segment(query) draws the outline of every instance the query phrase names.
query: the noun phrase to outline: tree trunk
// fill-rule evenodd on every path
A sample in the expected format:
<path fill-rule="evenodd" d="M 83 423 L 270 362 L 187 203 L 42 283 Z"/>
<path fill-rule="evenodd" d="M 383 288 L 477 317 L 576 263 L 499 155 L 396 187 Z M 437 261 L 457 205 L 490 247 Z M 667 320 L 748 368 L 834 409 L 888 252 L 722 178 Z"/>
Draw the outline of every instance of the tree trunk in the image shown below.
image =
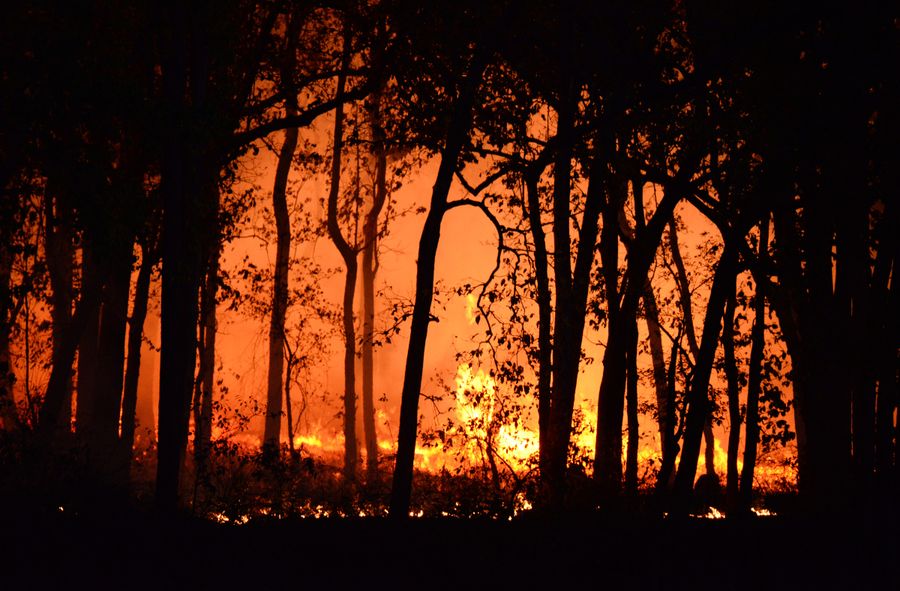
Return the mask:
<path fill-rule="evenodd" d="M 198 152 L 203 146 L 191 133 L 190 116 L 202 107 L 202 99 L 190 108 L 188 94 L 198 95 L 205 83 L 203 68 L 188 74 L 188 60 L 196 28 L 192 27 L 186 6 L 176 5 L 172 11 L 164 13 L 160 46 L 162 66 L 162 89 L 163 105 L 170 117 L 163 131 L 160 192 L 163 206 L 162 229 L 162 277 L 160 383 L 158 422 L 158 460 L 156 490 L 156 504 L 162 511 L 171 512 L 177 509 L 182 464 L 186 447 L 196 358 L 197 297 L 202 275 L 201 250 L 203 228 L 200 202 L 203 197 L 198 180 L 215 170 Z M 217 175 L 211 174 L 205 178 L 216 179 Z"/>
<path fill-rule="evenodd" d="M 538 366 L 538 411 L 539 433 L 539 468 L 542 475 L 549 472 L 549 460 L 548 429 L 550 417 L 552 366 L 552 320 L 553 310 L 549 280 L 546 238 L 542 223 L 540 196 L 538 186 L 540 170 L 529 171 L 526 175 L 527 205 L 527 214 L 534 250 L 536 286 L 536 296 L 538 307 L 538 344 L 536 353 Z"/>
<path fill-rule="evenodd" d="M 639 380 L 637 359 L 638 355 L 638 335 L 637 318 L 628 320 L 632 322 L 629 328 L 629 340 L 627 354 L 627 380 L 626 389 L 628 440 L 626 454 L 625 485 L 625 492 L 632 497 L 636 496 L 638 483 L 638 453 L 640 440 L 638 406 L 638 380 Z"/>
<path fill-rule="evenodd" d="M 677 434 L 675 429 L 677 388 L 676 377 L 678 364 L 679 348 L 673 343 L 667 374 L 666 414 L 671 424 L 664 434 L 662 463 L 658 477 L 656 488 L 658 494 L 670 491 L 674 486 L 674 480 L 675 464 L 679 449 L 677 442 Z"/>
<path fill-rule="evenodd" d="M 727 451 L 726 492 L 727 503 L 729 507 L 734 507 L 737 501 L 739 486 L 739 478 L 737 462 L 739 449 L 741 420 L 739 395 L 738 370 L 735 357 L 734 330 L 736 295 L 732 292 L 728 298 L 723 325 L 722 343 L 724 362 L 724 370 L 726 377 L 729 418 L 729 429 Z"/>
<path fill-rule="evenodd" d="M 599 219 L 604 206 L 603 192 L 607 192 L 605 173 L 607 160 L 599 147 L 592 158 L 586 199 L 575 256 L 574 270 L 571 270 L 571 248 L 568 237 L 570 187 L 569 178 L 572 171 L 566 170 L 564 181 L 554 190 L 554 272 L 557 284 L 556 316 L 554 320 L 553 385 L 548 431 L 549 447 L 549 500 L 552 508 L 560 506 L 564 502 L 566 472 L 576 388 L 581 357 L 581 350 L 591 278 L 590 273 L 594 261 Z M 565 208 L 557 206 L 556 199 L 567 200 Z M 560 281 L 565 281 L 565 286 L 561 288 Z M 556 234 L 564 234 L 561 239 Z"/>
<path fill-rule="evenodd" d="M 617 314 L 624 322 L 610 322 L 609 336 L 603 362 L 603 373 L 598 395 L 598 411 L 596 449 L 594 464 L 594 477 L 597 482 L 601 498 L 614 498 L 621 491 L 622 468 L 621 460 L 622 448 L 622 428 L 626 380 L 626 361 L 624 352 L 626 347 L 625 320 L 636 318 L 638 303 L 647 285 L 649 271 L 667 221 L 671 217 L 675 207 L 680 199 L 679 195 L 682 188 L 673 182 L 671 186 L 666 187 L 663 199 L 659 204 L 651 220 L 637 232 L 628 252 L 628 266 L 625 273 L 624 292 Z M 635 193 L 636 200 L 643 198 Z"/>
<path fill-rule="evenodd" d="M 385 133 L 382 125 L 381 102 L 381 93 L 379 89 L 373 94 L 369 107 L 369 114 L 372 137 L 372 151 L 375 161 L 375 177 L 373 201 L 364 225 L 364 242 L 362 262 L 363 314 L 363 331 L 361 347 L 362 365 L 363 422 L 366 451 L 367 481 L 374 482 L 377 477 L 378 463 L 378 446 L 375 419 L 374 390 L 374 342 L 375 320 L 375 280 L 377 261 L 378 219 L 387 197 L 387 183 L 386 179 L 387 159 L 385 144 Z"/>
<path fill-rule="evenodd" d="M 97 393 L 97 380 L 99 368 L 99 333 L 101 309 L 105 298 L 100 270 L 96 261 L 93 248 L 86 242 L 82 247 L 82 269 L 81 278 L 82 290 L 88 289 L 97 293 L 100 298 L 99 304 L 85 320 L 85 326 L 78 346 L 76 414 L 76 432 L 85 434 L 90 428 L 90 417 Z"/>
<path fill-rule="evenodd" d="M 60 200 L 48 194 L 44 197 L 45 242 L 46 258 L 52 293 L 51 301 L 52 339 L 52 350 L 55 358 L 61 346 L 65 329 L 72 319 L 74 263 L 75 250 L 73 229 L 71 225 L 71 219 L 74 213 L 68 208 L 64 208 Z M 67 389 L 60 419 L 60 428 L 71 428 L 71 418 L 73 385 L 70 383 Z"/>
<path fill-rule="evenodd" d="M 217 304 L 219 261 L 221 249 L 220 243 L 212 251 L 207 262 L 205 276 L 201 291 L 201 300 L 199 356 L 199 363 L 194 402 L 194 443 L 195 463 L 198 482 L 205 482 L 211 445 L 214 389 L 215 353 L 217 326 Z"/>
<path fill-rule="evenodd" d="M 699 347 L 694 324 L 691 295 L 691 289 L 684 262 L 681 254 L 675 217 L 673 216 L 669 222 L 669 235 L 670 249 L 676 272 L 675 276 L 678 287 L 679 299 L 682 310 L 682 318 L 690 352 L 695 364 L 699 354 Z M 705 458 L 705 471 L 707 475 L 717 477 L 715 469 L 715 440 L 712 423 L 712 411 L 710 413 L 703 431 Z"/>
<path fill-rule="evenodd" d="M 121 440 L 124 449 L 131 460 L 133 454 L 136 426 L 138 391 L 141 363 L 141 352 L 144 334 L 144 325 L 148 310 L 149 292 L 153 269 L 156 263 L 156 255 L 146 242 L 142 246 L 142 260 L 135 287 L 135 293 L 131 316 L 129 320 L 127 364 L 125 373 L 124 390 L 122 401 Z"/>
<path fill-rule="evenodd" d="M 84 283 L 71 323 L 67 327 L 61 341 L 61 345 L 54 357 L 46 391 L 39 415 L 38 434 L 41 445 L 45 447 L 51 443 L 60 423 L 60 418 L 64 413 L 64 406 L 67 400 L 66 394 L 71 383 L 76 352 L 89 319 L 95 317 L 100 306 L 100 295 L 95 282 Z"/>
<path fill-rule="evenodd" d="M 430 209 L 425 221 L 420 240 L 417 260 L 416 291 L 401 399 L 400 422 L 398 432 L 398 451 L 394 470 L 390 504 L 390 515 L 401 520 L 408 515 L 410 502 L 417 428 L 418 403 L 421 390 L 425 348 L 434 290 L 435 259 L 439 241 L 441 221 L 446 210 L 448 195 L 463 147 L 470 130 L 475 94 L 486 63 L 486 56 L 481 48 L 476 48 L 474 58 L 464 78 L 452 112 L 438 172 L 432 193 Z"/>
<path fill-rule="evenodd" d="M 273 207 L 276 224 L 277 240 L 272 305 L 269 333 L 269 348 L 266 413 L 263 443 L 263 454 L 266 459 L 275 459 L 279 454 L 280 444 L 285 345 L 285 322 L 288 300 L 289 264 L 291 237 L 290 222 L 286 196 L 286 189 L 294 154 L 297 146 L 299 132 L 297 128 L 287 128 L 284 134 L 284 139 L 279 156 L 273 189 Z M 296 115 L 296 108 L 292 102 L 288 100 L 287 116 Z"/>
<path fill-rule="evenodd" d="M 139 372 L 137 388 L 135 442 L 137 449 L 146 449 L 155 445 L 156 441 L 156 406 L 158 395 L 158 377 L 160 329 L 159 305 L 157 301 L 148 312 L 149 317 L 144 321 L 144 342 L 142 346 L 141 365 Z"/>
<path fill-rule="evenodd" d="M 644 305 L 645 319 L 648 331 L 648 339 L 653 369 L 653 379 L 657 410 L 657 418 L 661 453 L 664 462 L 672 451 L 668 441 L 674 432 L 672 419 L 669 414 L 669 391 L 661 328 L 659 324 L 659 313 L 655 295 L 649 281 L 642 297 Z M 675 406 L 673 400 L 671 406 Z"/>
<path fill-rule="evenodd" d="M 568 69 L 570 55 L 562 55 L 562 69 L 563 74 L 557 118 L 557 145 L 554 162 L 553 201 L 553 266 L 556 302 L 553 323 L 553 347 L 552 384 L 549 420 L 547 426 L 547 471 L 541 475 L 550 507 L 562 506 L 565 489 L 565 479 L 581 341 L 574 342 L 575 324 L 584 319 L 574 308 L 574 296 L 572 283 L 570 225 L 571 176 L 574 124 L 577 107 L 574 76 Z M 563 53 L 567 54 L 575 50 L 565 41 Z"/>
<path fill-rule="evenodd" d="M 632 345 L 632 333 L 636 328 L 636 308 L 633 315 L 623 313 L 618 282 L 619 273 L 618 266 L 619 253 L 618 244 L 620 208 L 624 205 L 627 189 L 620 181 L 613 181 L 609 183 L 607 200 L 603 212 L 603 228 L 600 244 L 602 266 L 608 314 L 608 337 L 603 359 L 603 375 L 598 397 L 597 440 L 594 467 L 594 478 L 598 482 L 601 499 L 610 500 L 621 494 L 622 478 L 622 422 L 626 395 L 629 351 Z"/>
<path fill-rule="evenodd" d="M 842 344 L 844 357 L 849 366 L 848 376 L 851 391 L 852 443 L 853 465 L 852 484 L 856 502 L 866 502 L 870 500 L 874 491 L 875 456 L 876 394 L 876 380 L 877 338 L 872 338 L 871 316 L 875 302 L 870 273 L 868 204 L 864 199 L 851 201 L 842 211 L 837 220 L 837 248 L 842 255 L 837 262 L 835 294 L 847 318 L 846 338 Z"/>
<path fill-rule="evenodd" d="M 879 245 L 879 251 L 873 278 L 873 286 L 876 311 L 872 315 L 872 339 L 877 345 L 877 356 L 878 362 L 876 410 L 876 447 L 875 464 L 878 490 L 882 494 L 890 498 L 890 483 L 894 470 L 894 443 L 896 430 L 894 424 L 894 415 L 898 399 L 896 334 L 900 334 L 898 322 L 898 312 L 900 308 L 896 276 L 891 280 L 891 269 L 897 270 L 896 252 L 897 248 L 895 221 L 889 225 L 885 220 L 885 231 Z"/>
<path fill-rule="evenodd" d="M 119 435 L 125 354 L 126 329 L 130 287 L 132 242 L 128 239 L 119 252 L 109 253 L 111 270 L 105 287 L 105 296 L 101 310 L 101 318 L 98 342 L 98 361 L 96 385 L 96 394 L 90 398 L 92 405 L 87 436 L 88 462 L 110 478 L 110 484 L 123 485 L 127 483 L 128 465 L 120 444 Z"/>
<path fill-rule="evenodd" d="M 705 473 L 718 479 L 715 469 L 715 437 L 713 431 L 711 416 L 713 411 L 712 405 L 712 401 L 710 401 L 709 415 L 703 430 L 704 445 Z"/>
<path fill-rule="evenodd" d="M 756 463 L 759 439 L 759 401 L 762 379 L 762 362 L 765 348 L 766 308 L 766 282 L 757 280 L 755 284 L 756 290 L 754 297 L 754 322 L 751 334 L 751 348 L 748 372 L 748 381 L 746 411 L 745 442 L 743 465 L 740 480 L 740 509 L 744 511 L 751 510 L 753 479 Z M 765 268 L 768 261 L 768 247 L 769 221 L 768 215 L 760 225 L 760 238 L 758 259 L 761 267 Z"/>
<path fill-rule="evenodd" d="M 338 218 L 338 200 L 340 192 L 340 184 L 343 138 L 343 106 L 339 105 L 335 110 L 332 165 L 327 210 L 327 228 L 329 236 L 341 255 L 346 269 L 342 306 L 342 320 L 344 343 L 344 410 L 343 414 L 344 432 L 344 477 L 346 482 L 354 482 L 356 478 L 358 451 L 356 432 L 356 394 L 355 373 L 356 339 L 353 315 L 354 296 L 357 277 L 357 250 L 343 237 Z M 338 79 L 336 100 L 340 102 L 345 94 L 346 77 L 344 73 L 349 60 L 349 37 L 345 35 L 342 69 Z"/>
<path fill-rule="evenodd" d="M 10 364 L 10 338 L 13 321 L 12 314 L 12 296 L 11 289 L 12 255 L 4 245 L 0 243 L 0 419 L 3 423 L 3 430 L 11 431 L 20 427 L 12 389 L 14 377 Z M 54 360 L 58 358 L 61 351 L 55 347 L 54 352 Z"/>
<path fill-rule="evenodd" d="M 669 389 L 662 338 L 662 331 L 659 322 L 659 312 L 654 290 L 649 278 L 646 279 L 641 297 L 643 304 L 645 320 L 648 332 L 648 342 L 652 361 L 654 386 L 657 409 L 657 419 L 662 462 L 660 469 L 668 463 L 674 466 L 674 456 L 678 452 L 673 450 L 674 438 L 674 424 L 673 417 L 675 405 L 674 388 Z M 632 179 L 632 191 L 634 199 L 634 210 L 636 232 L 632 232 L 622 210 L 620 225 L 628 239 L 627 245 L 633 243 L 636 234 L 647 230 L 643 202 L 643 183 L 640 178 Z M 675 347 L 673 343 L 673 360 L 675 357 Z M 658 481 L 657 488 L 663 490 Z"/>
<path fill-rule="evenodd" d="M 676 509 L 680 510 L 685 508 L 693 487 L 703 431 L 708 421 L 709 405 L 708 389 L 716 350 L 718 345 L 724 310 L 730 292 L 733 292 L 737 263 L 737 255 L 735 247 L 728 243 L 726 238 L 725 248 L 716 270 L 705 313 L 703 335 L 687 396 L 688 409 L 684 437 L 684 442 L 675 482 Z"/>

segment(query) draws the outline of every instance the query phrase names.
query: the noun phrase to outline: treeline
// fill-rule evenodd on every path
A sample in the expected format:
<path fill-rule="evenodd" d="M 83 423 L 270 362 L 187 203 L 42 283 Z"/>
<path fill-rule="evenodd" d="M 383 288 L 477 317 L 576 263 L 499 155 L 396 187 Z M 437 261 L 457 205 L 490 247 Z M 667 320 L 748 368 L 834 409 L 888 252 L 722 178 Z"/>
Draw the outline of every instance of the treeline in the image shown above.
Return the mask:
<path fill-rule="evenodd" d="M 687 507 L 714 407 L 709 390 L 716 365 L 725 369 L 730 430 L 727 488 L 733 506 L 749 508 L 762 419 L 768 413 L 766 375 L 777 374 L 767 351 L 774 333 L 790 359 L 801 496 L 812 509 L 835 509 L 896 492 L 897 306 L 896 280 L 900 16 L 893 6 L 805 7 L 772 2 L 726 7 L 707 1 L 418 3 L 401 1 L 320 3 L 271 0 L 259 2 L 17 4 L 2 25 L 3 125 L 0 147 L 0 409 L 5 430 L 30 433 L 40 454 L 78 442 L 99 481 L 118 486 L 132 461 L 141 339 L 152 273 L 160 268 L 162 312 L 156 504 L 175 509 L 193 410 L 195 465 L 206 462 L 212 430 L 217 296 L 222 245 L 233 236 L 250 202 L 240 191 L 240 160 L 280 139 L 272 201 L 278 243 L 272 289 L 264 455 L 277 462 L 285 407 L 286 316 L 291 229 L 284 192 L 298 158 L 298 132 L 325 116 L 334 124 L 328 152 L 301 155 L 329 176 L 326 233 L 340 252 L 346 273 L 343 297 L 345 480 L 357 480 L 355 359 L 362 356 L 362 409 L 369 478 L 378 469 L 373 406 L 374 277 L 392 166 L 407 152 L 431 155 L 439 163 L 419 244 L 390 508 L 396 516 L 409 512 L 427 331 L 432 318 L 436 259 L 443 216 L 454 207 L 477 207 L 498 230 L 497 266 L 476 299 L 498 376 L 528 384 L 538 408 L 540 504 L 557 509 L 567 504 L 567 468 L 586 323 L 605 329 L 593 472 L 596 500 L 609 505 L 637 486 L 639 348 L 649 349 L 662 456 L 656 487 L 675 509 Z M 26 413 L 17 412 L 10 357 L 30 294 L 44 294 L 50 316 L 50 380 Z M 679 249 L 677 207 L 698 209 L 720 232 L 707 306 L 694 318 L 690 283 Z M 675 335 L 661 316 L 655 268 L 671 267 Z M 350 179 L 342 164 L 352 150 L 365 152 L 366 178 Z M 362 335 L 356 335 L 353 306 L 358 273 L 363 279 Z M 741 315 L 753 321 L 744 347 L 735 328 Z M 524 365 L 495 352 L 510 345 L 524 353 Z M 743 422 L 745 447 L 742 474 L 736 469 Z M 450 199 L 453 184 L 463 185 L 469 197 Z M 750 356 L 739 372 L 735 345 Z M 737 289 L 740 277 L 751 277 L 752 290 Z M 623 467 L 623 421 L 629 434 Z"/>

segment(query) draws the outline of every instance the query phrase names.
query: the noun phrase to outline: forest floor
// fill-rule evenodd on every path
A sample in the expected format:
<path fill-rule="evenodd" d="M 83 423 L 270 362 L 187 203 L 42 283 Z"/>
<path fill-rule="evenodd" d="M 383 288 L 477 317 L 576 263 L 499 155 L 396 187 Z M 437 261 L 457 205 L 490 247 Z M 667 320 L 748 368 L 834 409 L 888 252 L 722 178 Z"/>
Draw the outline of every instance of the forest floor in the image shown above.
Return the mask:
<path fill-rule="evenodd" d="M 871 514 L 814 519 L 800 516 L 677 520 L 637 515 L 572 514 L 550 518 L 526 514 L 508 521 L 473 519 L 411 519 L 400 523 L 383 518 L 255 519 L 243 525 L 223 524 L 191 517 L 164 518 L 151 512 L 131 509 L 89 515 L 5 506 L 0 515 L 0 588 L 71 588 L 238 589 L 307 588 L 311 585 L 342 589 L 362 585 L 374 589 L 468 589 L 563 588 L 574 584 L 601 589 L 776 589 L 898 589 L 898 522 L 895 510 L 891 516 Z"/>

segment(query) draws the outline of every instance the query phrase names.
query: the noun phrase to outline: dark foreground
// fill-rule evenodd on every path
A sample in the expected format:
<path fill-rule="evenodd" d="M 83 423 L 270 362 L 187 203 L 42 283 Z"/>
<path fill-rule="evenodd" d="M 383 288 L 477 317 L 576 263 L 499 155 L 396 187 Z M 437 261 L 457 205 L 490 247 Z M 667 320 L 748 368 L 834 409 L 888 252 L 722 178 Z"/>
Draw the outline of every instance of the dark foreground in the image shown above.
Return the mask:
<path fill-rule="evenodd" d="M 673 520 L 635 516 L 610 518 L 591 514 L 553 518 L 526 516 L 510 521 L 412 519 L 402 524 L 379 518 L 358 519 L 258 520 L 240 526 L 183 518 L 174 519 L 133 512 L 100 517 L 51 512 L 16 512 L 7 510 L 1 519 L 0 588 L 101 589 L 113 588 L 198 589 L 284 589 L 333 588 L 462 589 L 559 588 L 570 583 L 593 589 L 679 589 L 686 588 L 745 589 L 899 589 L 897 518 L 876 515 L 819 519 L 795 517 L 756 518 L 745 520 Z"/>

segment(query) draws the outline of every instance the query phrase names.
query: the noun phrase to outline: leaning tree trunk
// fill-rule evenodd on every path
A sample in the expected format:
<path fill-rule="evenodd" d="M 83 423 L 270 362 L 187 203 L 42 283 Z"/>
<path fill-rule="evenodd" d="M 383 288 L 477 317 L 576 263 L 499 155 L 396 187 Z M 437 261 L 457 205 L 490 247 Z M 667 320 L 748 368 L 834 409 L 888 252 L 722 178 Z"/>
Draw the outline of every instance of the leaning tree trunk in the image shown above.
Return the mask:
<path fill-rule="evenodd" d="M 263 441 L 263 454 L 266 459 L 274 459 L 279 453 L 280 443 L 285 346 L 285 322 L 288 299 L 288 276 L 291 239 L 289 214 L 286 197 L 286 189 L 294 154 L 297 146 L 299 133 L 297 128 L 287 128 L 285 132 L 276 170 L 272 196 L 276 226 L 277 240 L 271 314 L 269 333 L 269 352 L 265 427 Z M 288 116 L 296 115 L 296 106 L 289 100 L 287 111 Z"/>
<path fill-rule="evenodd" d="M 670 397 L 675 391 L 669 388 L 662 338 L 662 331 L 659 321 L 659 310 L 652 284 L 648 276 L 645 282 L 641 298 L 645 320 L 648 332 L 648 342 L 652 361 L 654 390 L 656 399 L 658 431 L 663 465 L 669 462 L 674 465 L 673 455 L 678 452 L 673 450 L 674 429 L 672 416 L 675 404 L 674 396 Z M 635 233 L 629 226 L 623 210 L 620 215 L 620 226 L 627 239 L 626 244 L 632 244 L 637 233 L 646 231 L 646 222 L 642 198 L 643 192 L 643 182 L 637 178 L 632 180 L 632 189 L 634 200 Z M 675 349 L 673 345 L 673 358 Z"/>
<path fill-rule="evenodd" d="M 734 245 L 730 244 L 726 236 L 726 245 L 717 267 L 704 318 L 703 333 L 687 397 L 688 407 L 681 458 L 675 480 L 675 496 L 678 510 L 685 509 L 694 483 L 703 431 L 708 421 L 710 400 L 708 396 L 709 384 L 716 350 L 718 345 L 724 310 L 729 293 L 733 291 L 737 265 L 737 254 Z"/>
<path fill-rule="evenodd" d="M 372 136 L 372 150 L 375 160 L 375 180 L 373 202 L 364 224 L 364 241 L 362 261 L 363 313 L 363 332 L 361 346 L 362 370 L 363 425 L 365 438 L 367 477 L 368 481 L 373 482 L 377 476 L 378 464 L 378 446 L 375 421 L 374 388 L 374 337 L 375 315 L 375 280 L 377 261 L 378 219 L 387 197 L 385 132 L 382 125 L 381 102 L 381 91 L 376 91 L 372 97 L 369 109 L 369 113 Z"/>
<path fill-rule="evenodd" d="M 669 221 L 669 241 L 672 258 L 676 271 L 675 277 L 678 288 L 679 300 L 682 310 L 682 318 L 690 352 L 695 364 L 699 354 L 699 347 L 694 324 L 690 285 L 682 255 L 681 255 L 676 222 L 674 215 Z M 705 447 L 705 470 L 707 475 L 716 476 L 715 467 L 715 439 L 712 426 L 712 417 L 711 412 L 703 429 L 703 435 Z"/>
<path fill-rule="evenodd" d="M 146 241 L 142 245 L 142 256 L 141 265 L 136 282 L 132 313 L 129 319 L 127 364 L 125 373 L 122 403 L 121 436 L 122 445 L 130 461 L 133 455 L 136 425 L 138 390 L 141 362 L 141 352 L 144 335 L 144 325 L 148 308 L 150 286 L 153 269 L 156 263 L 156 254 Z"/>
<path fill-rule="evenodd" d="M 757 280 L 754 301 L 754 322 L 751 334 L 751 349 L 748 370 L 748 381 L 746 410 L 745 443 L 743 465 L 740 480 L 740 510 L 749 511 L 752 499 L 753 478 L 756 464 L 759 439 L 759 401 L 762 379 L 762 363 L 765 345 L 766 282 Z M 762 269 L 766 266 L 768 259 L 768 246 L 769 222 L 767 216 L 760 226 L 760 239 L 758 260 Z"/>
<path fill-rule="evenodd" d="M 469 133 L 476 90 L 486 64 L 486 56 L 479 46 L 465 77 L 453 108 L 436 180 L 433 187 L 430 209 L 425 221 L 420 240 L 417 261 L 416 290 L 402 392 L 397 457 L 394 470 L 390 504 L 390 515 L 395 518 L 405 518 L 409 511 L 417 430 L 418 405 L 424 369 L 424 355 L 434 289 L 435 261 L 440 234 L 440 227 L 445 212 L 450 188 L 464 145 Z"/>

